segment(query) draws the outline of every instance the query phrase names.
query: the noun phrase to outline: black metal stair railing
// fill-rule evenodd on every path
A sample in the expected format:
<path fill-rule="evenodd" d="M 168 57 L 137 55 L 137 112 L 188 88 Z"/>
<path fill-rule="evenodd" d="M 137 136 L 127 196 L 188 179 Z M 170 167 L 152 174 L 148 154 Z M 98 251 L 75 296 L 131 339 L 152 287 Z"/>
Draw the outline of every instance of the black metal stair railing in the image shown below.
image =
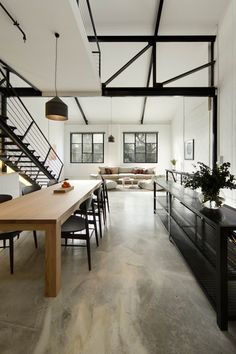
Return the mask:
<path fill-rule="evenodd" d="M 6 116 L 1 115 L 0 119 L 1 141 L 1 153 L 0 158 L 8 165 L 21 174 L 32 183 L 36 183 L 42 185 L 46 185 L 49 179 L 54 179 L 59 180 L 63 167 L 63 163 L 35 121 L 25 105 L 9 83 L 4 72 L 4 68 L 0 68 L 0 80 L 5 79 L 4 87 L 9 94 L 7 101 L 7 112 Z"/>

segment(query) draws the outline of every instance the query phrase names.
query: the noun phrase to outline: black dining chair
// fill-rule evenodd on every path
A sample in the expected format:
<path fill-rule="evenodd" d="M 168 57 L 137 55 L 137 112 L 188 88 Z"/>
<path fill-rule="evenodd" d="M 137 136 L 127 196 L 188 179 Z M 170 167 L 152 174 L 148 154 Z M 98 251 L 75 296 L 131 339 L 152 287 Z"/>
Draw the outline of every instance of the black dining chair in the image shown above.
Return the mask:
<path fill-rule="evenodd" d="M 91 256 L 90 243 L 90 239 L 93 234 L 93 231 L 95 231 L 96 244 L 99 246 L 97 232 L 95 227 L 90 233 L 89 222 L 89 218 L 88 211 L 92 208 L 93 212 L 93 216 L 95 220 L 95 214 L 93 205 L 93 201 L 92 197 L 87 198 L 80 206 L 81 216 L 73 215 L 68 218 L 61 228 L 61 237 L 65 240 L 65 244 L 62 244 L 62 246 L 79 247 L 87 247 L 88 267 L 90 272 L 91 268 Z M 68 240 L 82 240 L 86 241 L 86 244 L 80 244 L 68 243 Z"/>
<path fill-rule="evenodd" d="M 99 228 L 100 238 L 102 238 L 102 215 L 103 217 L 103 221 L 105 225 L 106 217 L 106 212 L 104 207 L 103 192 L 103 188 L 101 184 L 97 189 L 94 190 L 94 194 L 93 198 L 95 210 L 95 215 L 98 219 Z M 92 210 L 88 211 L 89 214 L 92 214 Z"/>
<path fill-rule="evenodd" d="M 10 268 L 11 274 L 13 274 L 14 268 L 14 238 L 18 236 L 19 236 L 20 231 L 13 231 L 9 232 L 6 232 L 0 233 L 0 240 L 3 241 L 3 246 L 0 247 L 1 248 L 9 248 L 10 264 Z M 12 199 L 12 196 L 10 195 L 4 194 L 0 194 L 0 203 L 2 203 L 8 201 Z M 9 245 L 7 247 L 6 241 L 10 242 L 9 243 Z"/>
<path fill-rule="evenodd" d="M 106 180 L 101 174 L 102 184 L 103 190 L 103 194 L 104 206 L 106 207 L 108 212 L 110 212 L 110 208 L 108 194 L 108 190 Z"/>
<path fill-rule="evenodd" d="M 41 188 L 40 186 L 35 184 L 36 185 L 25 186 L 22 190 L 22 194 L 23 196 L 42 189 Z M 34 229 L 33 233 L 35 245 L 36 248 L 38 248 L 37 235 L 36 231 Z"/>

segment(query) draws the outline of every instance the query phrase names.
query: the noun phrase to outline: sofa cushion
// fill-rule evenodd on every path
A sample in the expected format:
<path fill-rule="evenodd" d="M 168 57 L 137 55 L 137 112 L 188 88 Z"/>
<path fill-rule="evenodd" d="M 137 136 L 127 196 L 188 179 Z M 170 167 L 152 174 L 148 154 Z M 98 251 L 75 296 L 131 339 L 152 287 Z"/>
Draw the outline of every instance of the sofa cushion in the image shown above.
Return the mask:
<path fill-rule="evenodd" d="M 147 174 L 155 174 L 155 167 L 149 167 L 147 170 Z"/>
<path fill-rule="evenodd" d="M 118 174 L 103 174 L 103 178 L 108 179 L 115 180 L 119 178 L 121 176 Z"/>
<path fill-rule="evenodd" d="M 128 177 L 133 178 L 136 176 L 132 173 L 119 173 L 119 177 L 121 178 Z"/>
<path fill-rule="evenodd" d="M 110 167 L 110 168 L 112 172 L 112 174 L 118 174 L 119 172 L 119 167 Z"/>
<path fill-rule="evenodd" d="M 108 167 L 101 166 L 97 167 L 99 168 L 99 173 L 101 174 L 105 174 L 105 169 Z"/>
<path fill-rule="evenodd" d="M 119 167 L 119 173 L 132 173 L 133 167 Z"/>

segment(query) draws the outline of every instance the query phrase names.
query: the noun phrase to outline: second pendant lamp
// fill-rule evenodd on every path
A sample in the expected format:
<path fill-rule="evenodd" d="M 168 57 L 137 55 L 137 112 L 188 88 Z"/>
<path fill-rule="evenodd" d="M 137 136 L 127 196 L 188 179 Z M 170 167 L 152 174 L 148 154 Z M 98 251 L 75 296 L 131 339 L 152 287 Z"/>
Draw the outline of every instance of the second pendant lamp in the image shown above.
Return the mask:
<path fill-rule="evenodd" d="M 58 97 L 57 92 L 57 44 L 58 38 L 61 36 L 57 33 L 55 33 L 56 43 L 55 64 L 55 97 L 46 103 L 45 108 L 45 115 L 48 119 L 56 121 L 63 121 L 68 120 L 68 108 L 66 104 Z"/>
<path fill-rule="evenodd" d="M 114 143 L 115 141 L 115 139 L 113 135 L 111 134 L 110 134 L 108 138 L 108 142 L 110 143 Z M 112 96 L 111 98 L 111 132 L 112 134 Z"/>

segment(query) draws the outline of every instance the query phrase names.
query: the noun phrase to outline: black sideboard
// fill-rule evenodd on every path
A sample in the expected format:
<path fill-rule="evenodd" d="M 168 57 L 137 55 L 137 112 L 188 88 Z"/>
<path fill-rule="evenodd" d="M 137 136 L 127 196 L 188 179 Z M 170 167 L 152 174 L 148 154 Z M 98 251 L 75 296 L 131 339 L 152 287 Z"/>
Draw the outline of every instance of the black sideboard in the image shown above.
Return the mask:
<path fill-rule="evenodd" d="M 172 181 L 158 180 L 154 181 L 154 213 L 158 214 L 169 233 L 170 240 L 176 245 L 204 291 L 215 310 L 217 315 L 217 324 L 221 330 L 227 330 L 228 326 L 228 320 L 236 319 L 236 245 L 232 236 L 235 229 L 236 231 L 236 210 L 228 206 L 224 206 L 217 210 L 210 210 L 202 207 L 201 203 L 199 202 L 197 193 Z M 166 196 L 158 196 L 157 185 L 163 188 L 166 192 Z"/>

